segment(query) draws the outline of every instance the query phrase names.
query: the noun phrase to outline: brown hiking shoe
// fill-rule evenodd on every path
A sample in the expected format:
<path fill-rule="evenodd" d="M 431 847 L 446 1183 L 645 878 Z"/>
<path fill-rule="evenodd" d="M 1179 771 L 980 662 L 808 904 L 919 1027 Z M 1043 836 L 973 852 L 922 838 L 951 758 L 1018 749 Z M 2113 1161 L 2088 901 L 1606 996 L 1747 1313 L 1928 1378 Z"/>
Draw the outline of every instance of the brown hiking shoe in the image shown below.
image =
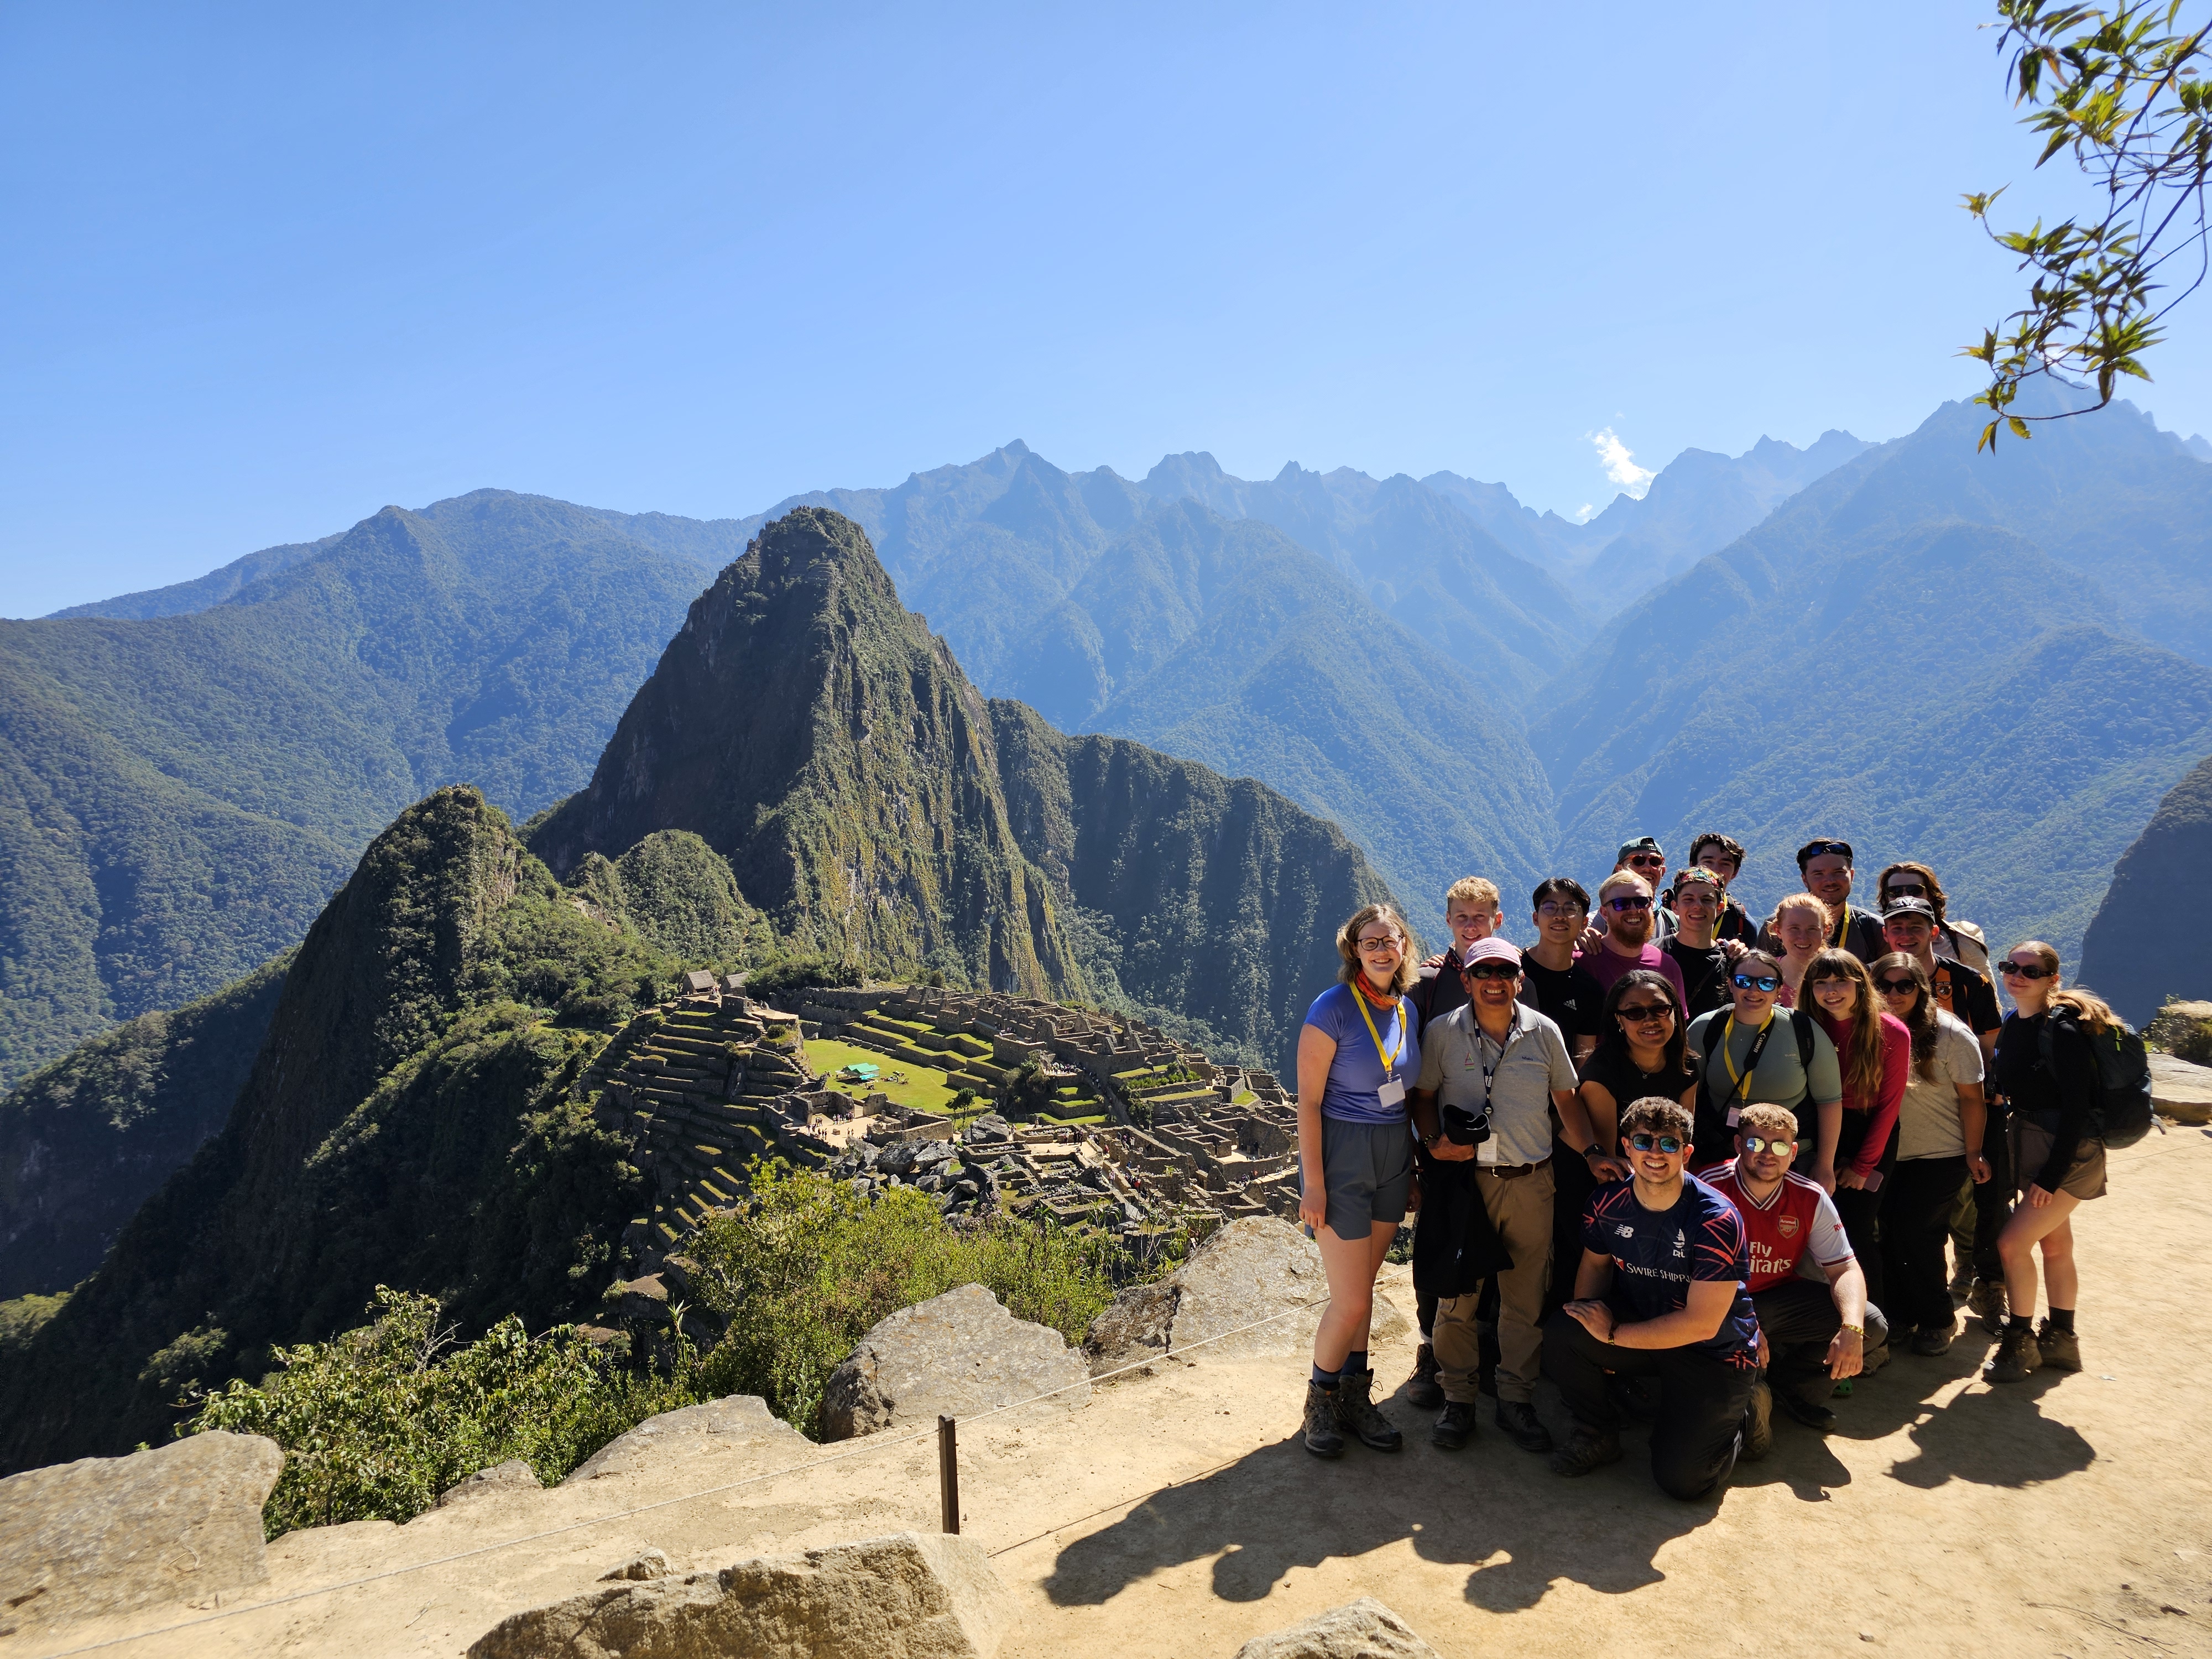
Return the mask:
<path fill-rule="evenodd" d="M 2074 1331 L 2057 1329 L 2047 1317 L 2039 1326 L 2037 1332 L 2037 1344 L 2043 1363 L 2055 1369 L 2070 1372 L 2081 1370 L 2081 1361 L 2078 1338 Z"/>
<path fill-rule="evenodd" d="M 1307 1450 L 1318 1456 L 1333 1459 L 1341 1455 L 1346 1443 L 1338 1430 L 1335 1394 L 1310 1380 L 1304 1411 L 1303 1439 Z"/>
<path fill-rule="evenodd" d="M 1334 1399 L 1339 1427 L 1356 1436 L 1366 1446 L 1378 1451 L 1397 1451 L 1402 1444 L 1402 1434 L 1371 1402 L 1373 1378 L 1371 1371 L 1344 1372 Z"/>
<path fill-rule="evenodd" d="M 1580 1477 L 1620 1459 L 1622 1452 L 1617 1431 L 1591 1429 L 1578 1424 L 1568 1443 L 1553 1452 L 1548 1461 L 1553 1472 L 1567 1476 Z"/>
<path fill-rule="evenodd" d="M 2001 1334 L 2005 1327 L 2008 1307 L 2006 1289 L 2002 1280 L 1977 1279 L 1968 1294 L 1966 1305 L 1968 1312 L 1979 1319 L 1991 1333 Z"/>
<path fill-rule="evenodd" d="M 1444 1401 L 1439 1378 L 1439 1367 L 1431 1345 L 1425 1341 L 1419 1347 L 1413 1370 L 1406 1385 L 1405 1395 L 1408 1403 L 1420 1409 L 1434 1409 Z"/>
<path fill-rule="evenodd" d="M 2043 1358 L 2034 1331 L 2026 1325 L 2006 1325 L 1996 1354 L 1984 1366 L 1984 1377 L 1993 1384 L 2021 1382 L 2042 1366 Z"/>

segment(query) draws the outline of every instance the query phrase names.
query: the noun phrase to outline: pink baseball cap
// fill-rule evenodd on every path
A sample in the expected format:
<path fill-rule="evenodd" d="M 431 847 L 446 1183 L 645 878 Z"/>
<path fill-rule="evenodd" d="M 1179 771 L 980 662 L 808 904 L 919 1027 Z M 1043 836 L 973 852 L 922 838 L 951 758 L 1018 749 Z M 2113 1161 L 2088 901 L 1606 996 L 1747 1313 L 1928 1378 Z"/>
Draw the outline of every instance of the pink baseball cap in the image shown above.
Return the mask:
<path fill-rule="evenodd" d="M 1521 965 L 1522 956 L 1518 948 L 1507 939 L 1492 934 L 1465 948 L 1462 957 L 1462 968 L 1484 960 L 1501 960 L 1511 963 L 1517 968 Z"/>

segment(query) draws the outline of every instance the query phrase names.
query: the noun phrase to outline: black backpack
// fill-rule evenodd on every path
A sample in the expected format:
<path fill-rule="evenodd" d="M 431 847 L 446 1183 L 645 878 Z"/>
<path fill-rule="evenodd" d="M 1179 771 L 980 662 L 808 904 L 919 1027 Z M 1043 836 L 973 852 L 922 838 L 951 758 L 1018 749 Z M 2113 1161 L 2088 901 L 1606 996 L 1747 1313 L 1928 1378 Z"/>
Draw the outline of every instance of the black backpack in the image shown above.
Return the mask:
<path fill-rule="evenodd" d="M 1725 1121 L 1726 1103 L 1713 1102 L 1706 1080 L 1711 1051 L 1727 1022 L 1723 1012 L 1717 1010 L 1706 1024 L 1698 1066 L 1698 1109 L 1696 1116 L 1694 1155 L 1699 1168 L 1733 1156 L 1733 1132 Z M 1813 1016 L 1804 1010 L 1788 1010 L 1798 1048 L 1801 1069 L 1808 1073 L 1816 1047 Z"/>
<path fill-rule="evenodd" d="M 2151 1079 L 2147 1048 L 2139 1033 L 2118 1019 L 2101 1035 L 2093 1030 L 2069 1012 L 2056 1011 L 2044 1023 L 2039 1036 L 2039 1060 L 2054 1074 L 2054 1024 L 2063 1018 L 2088 1046 L 2097 1062 L 2098 1102 L 2092 1117 L 2091 1131 L 2110 1151 L 2132 1146 L 2146 1136 L 2154 1121 Z"/>

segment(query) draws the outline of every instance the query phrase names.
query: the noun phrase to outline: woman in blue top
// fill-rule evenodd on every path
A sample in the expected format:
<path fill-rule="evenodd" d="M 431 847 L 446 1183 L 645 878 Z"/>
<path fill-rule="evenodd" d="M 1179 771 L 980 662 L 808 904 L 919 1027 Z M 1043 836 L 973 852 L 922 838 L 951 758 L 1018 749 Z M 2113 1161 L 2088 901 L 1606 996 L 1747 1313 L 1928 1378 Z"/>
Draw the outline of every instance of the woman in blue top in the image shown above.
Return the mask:
<path fill-rule="evenodd" d="M 1406 1096 L 1421 1063 L 1411 1008 L 1402 996 L 1418 973 L 1413 939 L 1401 917 L 1389 906 L 1369 904 L 1339 929 L 1340 982 L 1314 1000 L 1301 1032 L 1297 1053 L 1297 1115 L 1302 1176 L 1300 1216 L 1320 1247 L 1330 1295 L 1318 1326 L 1304 1419 L 1305 1447 L 1318 1456 L 1340 1456 L 1347 1429 L 1375 1450 L 1396 1450 L 1403 1437 L 1373 1405 L 1367 1348 L 1375 1280 L 1406 1209 L 1413 1171 L 1413 1145 Z"/>

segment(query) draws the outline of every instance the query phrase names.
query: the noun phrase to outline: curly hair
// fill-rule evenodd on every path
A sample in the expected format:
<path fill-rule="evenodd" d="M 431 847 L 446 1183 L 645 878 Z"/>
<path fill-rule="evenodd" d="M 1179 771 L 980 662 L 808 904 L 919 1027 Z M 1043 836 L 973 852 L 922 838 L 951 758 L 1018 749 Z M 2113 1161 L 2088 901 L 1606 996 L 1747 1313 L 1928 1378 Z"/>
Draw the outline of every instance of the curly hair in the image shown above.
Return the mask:
<path fill-rule="evenodd" d="M 1403 994 L 1418 978 L 1418 939 L 1395 907 L 1372 902 L 1358 910 L 1339 929 L 1336 942 L 1340 959 L 1340 981 L 1351 986 L 1362 976 L 1362 966 L 1357 942 L 1364 927 L 1379 920 L 1388 921 L 1401 939 L 1400 959 L 1389 988 L 1395 994 Z"/>

